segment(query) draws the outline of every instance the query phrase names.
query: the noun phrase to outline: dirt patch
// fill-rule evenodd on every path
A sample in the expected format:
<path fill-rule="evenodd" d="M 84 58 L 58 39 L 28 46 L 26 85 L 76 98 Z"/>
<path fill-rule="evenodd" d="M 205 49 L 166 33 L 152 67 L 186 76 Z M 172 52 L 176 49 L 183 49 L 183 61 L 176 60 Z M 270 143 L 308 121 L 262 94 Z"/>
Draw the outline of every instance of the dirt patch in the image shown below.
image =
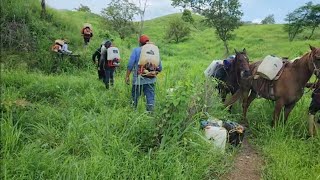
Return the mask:
<path fill-rule="evenodd" d="M 262 179 L 261 175 L 262 169 L 261 169 L 263 161 L 262 157 L 260 155 L 248 141 L 245 137 L 243 142 L 242 147 L 235 160 L 235 162 L 231 171 L 220 179 L 225 180 L 257 180 Z"/>

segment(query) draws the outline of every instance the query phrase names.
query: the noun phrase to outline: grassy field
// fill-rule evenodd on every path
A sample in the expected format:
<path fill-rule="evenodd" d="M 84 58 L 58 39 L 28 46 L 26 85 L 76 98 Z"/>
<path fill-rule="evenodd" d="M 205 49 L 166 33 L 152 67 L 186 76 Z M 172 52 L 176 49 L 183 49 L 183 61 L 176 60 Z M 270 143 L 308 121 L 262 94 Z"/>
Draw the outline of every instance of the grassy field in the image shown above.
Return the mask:
<path fill-rule="evenodd" d="M 7 19 L 14 15 L 17 21 L 24 19 L 30 30 L 35 33 L 33 37 L 36 43 L 34 52 L 19 51 L 8 48 L 1 51 L 1 179 L 217 179 L 231 169 L 236 150 L 229 150 L 224 154 L 218 151 L 204 138 L 199 126 L 199 120 L 206 118 L 204 112 L 221 119 L 239 120 L 241 111 L 237 104 L 232 114 L 227 113 L 220 101 L 214 88 L 215 82 L 204 78 L 203 71 L 212 60 L 224 58 L 224 51 L 222 42 L 216 38 L 213 30 L 198 25 L 198 29 L 193 28 L 190 37 L 181 43 L 167 43 L 163 36 L 168 22 L 175 14 L 146 21 L 144 32 L 159 46 L 164 69 L 159 76 L 156 88 L 156 109 L 154 115 L 145 113 L 145 102 L 141 97 L 137 112 L 130 105 L 130 87 L 124 83 L 125 67 L 131 51 L 137 44 L 137 36 L 130 37 L 122 42 L 99 16 L 78 12 L 49 10 L 50 20 L 40 20 L 40 10 L 34 1 L 27 6 L 32 9 L 32 13 L 21 14 L 27 3 L 20 3 L 15 6 L 9 1 L 3 1 L 8 11 L 2 11 Z M 251 135 L 250 140 L 262 153 L 265 160 L 262 177 L 266 179 L 320 179 L 320 138 L 307 139 L 307 112 L 311 94 L 308 90 L 296 106 L 290 116 L 287 124 L 282 124 L 274 129 L 270 127 L 273 108 L 273 103 L 260 99 L 255 100 L 249 110 L 248 115 Z M 236 38 L 230 42 L 230 49 L 247 49 L 251 61 L 259 60 L 269 54 L 292 58 L 300 56 L 309 50 L 309 44 L 319 47 L 320 31 L 316 32 L 313 40 L 303 40 L 303 33 L 294 42 L 289 42 L 282 25 L 245 25 L 236 30 Z M 115 44 L 120 48 L 123 62 L 115 77 L 115 87 L 109 91 L 105 90 L 104 85 L 98 81 L 95 68 L 91 61 L 91 55 L 108 33 L 115 39 Z M 54 57 L 48 52 L 53 40 L 62 37 L 68 38 L 70 42 L 70 49 L 81 55 L 80 69 L 67 61 L 61 64 L 58 72 L 54 73 L 50 72 Z M 79 29 L 85 21 L 94 25 L 94 37 L 87 48 L 83 47 Z M 171 94 L 166 91 L 170 88 L 177 88 L 175 92 Z M 158 143 L 161 135 L 162 141 Z"/>

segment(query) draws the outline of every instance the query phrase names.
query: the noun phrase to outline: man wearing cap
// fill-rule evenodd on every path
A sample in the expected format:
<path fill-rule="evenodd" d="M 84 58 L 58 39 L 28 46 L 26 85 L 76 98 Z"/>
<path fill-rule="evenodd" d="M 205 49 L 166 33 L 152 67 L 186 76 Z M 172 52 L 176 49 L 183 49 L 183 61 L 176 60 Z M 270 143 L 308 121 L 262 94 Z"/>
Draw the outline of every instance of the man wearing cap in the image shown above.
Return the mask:
<path fill-rule="evenodd" d="M 111 40 L 106 40 L 104 44 L 101 48 L 101 55 L 99 63 L 100 63 L 100 67 L 103 67 L 105 74 L 104 81 L 106 89 L 109 89 L 110 83 L 112 87 L 114 84 L 114 77 L 115 67 L 110 67 L 106 65 L 107 57 L 107 50 L 112 44 Z"/>
<path fill-rule="evenodd" d="M 135 48 L 132 52 L 128 63 L 126 76 L 125 81 L 128 85 L 129 84 L 131 71 L 132 73 L 133 71 L 133 77 L 132 84 L 133 82 L 132 90 L 132 94 L 133 104 L 134 108 L 136 108 L 138 103 L 138 100 L 142 92 L 143 90 L 143 92 L 146 97 L 146 110 L 149 112 L 153 111 L 155 102 L 155 88 L 156 76 L 152 77 L 144 77 L 138 74 L 138 64 L 140 57 L 141 51 L 141 47 L 145 45 L 149 42 L 149 37 L 146 35 L 141 35 L 139 39 L 140 47 Z M 161 60 L 156 70 L 157 73 L 161 71 L 162 69 Z"/>

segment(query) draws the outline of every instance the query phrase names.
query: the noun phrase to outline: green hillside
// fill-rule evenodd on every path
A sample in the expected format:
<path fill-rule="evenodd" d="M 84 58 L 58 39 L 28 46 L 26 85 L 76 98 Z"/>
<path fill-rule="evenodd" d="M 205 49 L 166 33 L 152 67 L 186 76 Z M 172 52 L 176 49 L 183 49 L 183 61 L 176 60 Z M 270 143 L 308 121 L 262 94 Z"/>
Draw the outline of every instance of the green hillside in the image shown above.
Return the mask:
<path fill-rule="evenodd" d="M 144 99 L 140 99 L 138 108 L 135 112 L 130 105 L 131 87 L 124 83 L 126 65 L 132 49 L 137 46 L 137 35 L 130 37 L 123 41 L 116 34 L 100 16 L 81 12 L 48 10 L 48 18 L 40 19 L 40 4 L 35 0 L 26 1 L 22 0 L 13 1 L 5 0 L 1 4 L 1 43 L 1 155 L 1 179 L 217 179 L 231 170 L 234 158 L 239 150 L 230 148 L 224 154 L 215 148 L 204 138 L 203 133 L 199 128 L 199 121 L 206 118 L 204 111 L 219 119 L 240 120 L 242 110 L 237 104 L 231 115 L 223 107 L 215 89 L 216 81 L 205 79 L 202 73 L 213 59 L 221 59 L 224 55 L 223 44 L 215 35 L 213 30 L 202 26 L 199 22 L 201 18 L 196 16 L 198 29 L 192 28 L 191 36 L 180 44 L 168 43 L 164 38 L 165 29 L 170 19 L 181 14 L 174 14 L 146 21 L 144 31 L 160 48 L 163 70 L 158 79 L 156 89 L 156 109 L 153 115 L 145 113 Z M 316 179 L 320 177 L 320 138 L 307 139 L 307 115 L 311 92 L 307 91 L 291 113 L 288 123 L 273 129 L 270 125 L 273 111 L 273 103 L 260 99 L 255 100 L 248 112 L 250 128 L 250 141 L 262 153 L 265 160 L 262 179 Z M 236 38 L 230 42 L 230 49 L 247 49 L 249 58 L 253 61 L 261 59 L 270 54 L 292 58 L 300 56 L 309 50 L 309 44 L 319 47 L 320 32 L 315 32 L 313 40 L 304 40 L 304 34 L 300 35 L 294 42 L 289 42 L 282 25 L 245 25 L 236 30 Z M 97 78 L 95 66 L 92 62 L 91 55 L 108 34 L 114 39 L 114 44 L 120 48 L 122 58 L 121 67 L 116 72 L 115 87 L 108 92 Z M 54 40 L 59 38 L 67 38 L 70 42 L 69 48 L 80 55 L 80 66 L 78 67 L 66 60 L 60 64 L 58 72 L 51 72 L 55 57 L 49 50 Z M 92 23 L 94 30 L 94 36 L 88 47 L 84 48 L 80 32 L 81 25 L 86 22 Z M 10 37 L 7 30 L 14 25 L 21 27 L 11 31 Z M 168 93 L 168 88 L 177 88 L 173 93 Z M 161 144 L 158 137 L 162 137 Z"/>

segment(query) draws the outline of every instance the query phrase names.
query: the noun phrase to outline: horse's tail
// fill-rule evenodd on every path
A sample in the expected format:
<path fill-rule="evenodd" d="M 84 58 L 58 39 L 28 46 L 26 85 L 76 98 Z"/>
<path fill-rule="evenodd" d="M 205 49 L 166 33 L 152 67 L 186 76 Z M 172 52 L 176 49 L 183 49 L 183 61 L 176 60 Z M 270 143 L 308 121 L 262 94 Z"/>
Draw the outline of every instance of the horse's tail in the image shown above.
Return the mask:
<path fill-rule="evenodd" d="M 238 89 L 234 95 L 224 103 L 225 107 L 226 107 L 233 105 L 238 99 L 239 101 L 239 97 L 240 98 L 242 93 L 241 90 L 242 89 Z"/>

